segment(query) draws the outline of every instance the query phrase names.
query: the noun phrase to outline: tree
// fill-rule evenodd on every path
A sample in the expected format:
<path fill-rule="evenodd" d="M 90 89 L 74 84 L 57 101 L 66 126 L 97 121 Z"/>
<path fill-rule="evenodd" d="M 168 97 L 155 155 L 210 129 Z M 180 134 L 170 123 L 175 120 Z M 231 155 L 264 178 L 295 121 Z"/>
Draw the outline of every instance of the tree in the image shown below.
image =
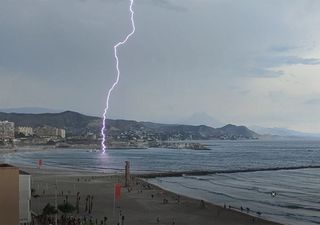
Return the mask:
<path fill-rule="evenodd" d="M 53 215 L 57 213 L 58 212 L 56 208 L 49 203 L 43 208 L 43 210 L 42 215 L 46 216 L 49 215 Z"/>
<path fill-rule="evenodd" d="M 25 134 L 24 134 L 20 132 L 15 132 L 15 138 L 25 138 L 26 137 Z"/>
<path fill-rule="evenodd" d="M 42 215 L 42 223 L 44 224 L 48 224 L 52 218 L 49 217 L 55 214 L 58 213 L 57 209 L 49 203 L 43 208 Z"/>
<path fill-rule="evenodd" d="M 67 202 L 66 202 L 63 204 L 58 205 L 58 209 L 63 213 L 66 214 L 74 212 L 76 209 L 73 205 Z"/>

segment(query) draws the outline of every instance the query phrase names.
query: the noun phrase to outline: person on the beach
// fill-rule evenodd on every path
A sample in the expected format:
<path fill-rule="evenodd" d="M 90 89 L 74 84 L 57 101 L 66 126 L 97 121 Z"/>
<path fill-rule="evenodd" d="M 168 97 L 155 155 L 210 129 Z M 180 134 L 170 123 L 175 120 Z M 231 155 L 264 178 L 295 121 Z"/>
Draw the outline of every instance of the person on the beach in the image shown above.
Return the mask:
<path fill-rule="evenodd" d="M 93 204 L 93 196 L 92 194 L 91 199 L 90 212 L 92 212 Z"/>
<path fill-rule="evenodd" d="M 158 216 L 156 220 L 157 222 L 158 225 L 160 222 L 160 218 Z"/>
<path fill-rule="evenodd" d="M 86 198 L 85 211 L 86 213 L 88 210 L 88 195 Z"/>
<path fill-rule="evenodd" d="M 205 204 L 204 200 L 201 200 L 200 202 L 200 206 L 201 208 L 205 208 Z"/>
<path fill-rule="evenodd" d="M 122 215 L 121 221 L 121 225 L 124 225 L 124 221 L 125 217 L 123 216 Z"/>

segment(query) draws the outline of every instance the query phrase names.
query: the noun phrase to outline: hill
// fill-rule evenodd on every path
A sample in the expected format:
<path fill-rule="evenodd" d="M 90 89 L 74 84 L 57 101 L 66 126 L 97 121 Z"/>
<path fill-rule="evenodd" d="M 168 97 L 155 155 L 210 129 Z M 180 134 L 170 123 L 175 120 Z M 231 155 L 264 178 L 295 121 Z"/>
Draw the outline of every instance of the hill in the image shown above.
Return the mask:
<path fill-rule="evenodd" d="M 146 139 L 150 138 L 152 139 L 167 140 L 176 139 L 174 140 L 197 139 L 255 139 L 259 137 L 259 135 L 243 126 L 228 125 L 221 128 L 213 128 L 208 126 L 202 125 L 197 126 L 176 124 L 164 124 L 148 122 L 139 122 L 131 120 L 109 120 L 108 118 L 107 123 L 108 135 L 112 137 L 127 139 L 133 138 L 138 139 L 142 137 Z M 0 120 L 6 120 L 14 122 L 18 126 L 29 126 L 34 128 L 45 125 L 66 129 L 67 135 L 72 136 L 84 135 L 89 132 L 99 134 L 101 126 L 101 118 L 98 117 L 88 116 L 75 112 L 69 111 L 59 113 L 28 114 L 16 113 L 0 113 Z"/>

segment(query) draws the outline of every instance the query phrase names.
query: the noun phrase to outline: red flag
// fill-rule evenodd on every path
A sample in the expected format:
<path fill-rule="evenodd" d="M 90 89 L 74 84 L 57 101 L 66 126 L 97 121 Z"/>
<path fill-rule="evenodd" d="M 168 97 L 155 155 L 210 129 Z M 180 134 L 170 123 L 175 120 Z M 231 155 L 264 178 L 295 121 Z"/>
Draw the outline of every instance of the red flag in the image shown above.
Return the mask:
<path fill-rule="evenodd" d="M 115 184 L 114 189 L 115 187 L 114 191 L 114 195 L 116 196 L 114 196 L 116 200 L 119 200 L 121 196 L 121 184 Z"/>

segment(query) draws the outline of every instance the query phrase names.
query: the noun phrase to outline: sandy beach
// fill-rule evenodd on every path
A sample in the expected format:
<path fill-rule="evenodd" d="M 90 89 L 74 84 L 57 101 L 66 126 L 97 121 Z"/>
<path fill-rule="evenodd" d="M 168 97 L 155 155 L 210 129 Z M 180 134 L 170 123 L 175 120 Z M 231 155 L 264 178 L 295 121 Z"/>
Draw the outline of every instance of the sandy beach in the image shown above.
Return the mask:
<path fill-rule="evenodd" d="M 214 224 L 227 225 L 241 225 L 250 224 L 271 225 L 278 224 L 261 219 L 258 214 L 253 217 L 254 213 L 249 215 L 245 212 L 240 212 L 236 210 L 221 207 L 208 203 L 175 194 L 161 189 L 149 184 L 144 180 L 137 178 L 132 178 L 131 190 L 122 187 L 121 199 L 117 206 L 119 207 L 114 207 L 114 185 L 117 183 L 124 183 L 123 176 L 119 175 L 107 175 L 103 174 L 68 172 L 48 170 L 28 169 L 24 169 L 32 175 L 32 187 L 35 191 L 37 198 L 32 197 L 31 205 L 32 211 L 36 214 L 41 214 L 42 210 L 47 203 L 55 205 L 55 184 L 57 184 L 58 204 L 62 203 L 67 199 L 71 204 L 76 205 L 77 192 L 80 197 L 79 206 L 79 213 L 75 212 L 72 215 L 84 224 L 85 219 L 89 225 L 91 218 L 92 224 L 122 224 L 123 219 L 123 224 L 138 225 L 156 224 L 171 225 L 210 225 Z M 90 214 L 86 208 L 86 199 L 89 195 L 92 200 L 92 211 Z"/>

